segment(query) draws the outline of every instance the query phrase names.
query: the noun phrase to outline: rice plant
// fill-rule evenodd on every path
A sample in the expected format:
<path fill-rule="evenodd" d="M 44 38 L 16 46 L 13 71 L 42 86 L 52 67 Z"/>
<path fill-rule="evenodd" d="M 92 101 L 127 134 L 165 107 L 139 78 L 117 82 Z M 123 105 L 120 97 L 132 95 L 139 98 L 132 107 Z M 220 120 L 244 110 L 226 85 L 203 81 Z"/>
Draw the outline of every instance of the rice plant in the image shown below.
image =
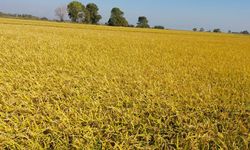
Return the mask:
<path fill-rule="evenodd" d="M 102 26 L 97 26 L 22 20 L 0 19 L 0 149 L 144 149 L 249 149 L 250 141 L 250 37 L 241 35 L 206 33 L 198 33 L 183 31 L 125 28 L 117 28 Z"/>

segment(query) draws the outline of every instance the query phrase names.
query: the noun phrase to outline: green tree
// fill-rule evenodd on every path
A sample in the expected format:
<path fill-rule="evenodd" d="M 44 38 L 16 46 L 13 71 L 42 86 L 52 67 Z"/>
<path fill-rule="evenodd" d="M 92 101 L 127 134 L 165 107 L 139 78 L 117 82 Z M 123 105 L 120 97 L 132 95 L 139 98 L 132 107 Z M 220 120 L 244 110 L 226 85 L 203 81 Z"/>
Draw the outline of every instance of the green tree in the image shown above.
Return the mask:
<path fill-rule="evenodd" d="M 85 17 L 85 8 L 83 4 L 77 1 L 73 1 L 69 3 L 67 7 L 68 11 L 69 18 L 70 18 L 72 22 L 77 22 L 78 20 L 78 22 L 82 21 L 83 17 Z"/>
<path fill-rule="evenodd" d="M 83 11 L 82 22 L 84 23 L 91 24 L 90 13 L 87 9 L 84 9 Z"/>
<path fill-rule="evenodd" d="M 124 16 L 123 17 L 124 13 L 125 12 L 123 12 L 118 8 L 113 8 L 111 11 L 111 16 L 108 22 L 108 25 L 113 26 L 128 26 L 128 22 Z"/>
<path fill-rule="evenodd" d="M 82 3 L 81 3 L 77 1 L 73 1 L 69 3 L 67 7 L 68 8 L 68 12 L 69 18 L 70 18 L 72 22 L 77 22 L 77 21 L 83 12 L 82 10 L 83 6 Z"/>
<path fill-rule="evenodd" d="M 144 16 L 140 16 L 138 19 L 137 27 L 144 28 L 148 28 L 151 26 L 148 25 L 148 21 L 146 17 Z"/>
<path fill-rule="evenodd" d="M 89 3 L 86 7 L 87 12 L 88 10 L 89 19 L 89 23 L 93 24 L 97 24 L 100 20 L 102 17 L 103 16 L 99 15 L 98 11 L 99 9 L 97 5 L 93 3 Z"/>
<path fill-rule="evenodd" d="M 197 28 L 193 28 L 193 30 L 195 33 L 198 29 Z"/>

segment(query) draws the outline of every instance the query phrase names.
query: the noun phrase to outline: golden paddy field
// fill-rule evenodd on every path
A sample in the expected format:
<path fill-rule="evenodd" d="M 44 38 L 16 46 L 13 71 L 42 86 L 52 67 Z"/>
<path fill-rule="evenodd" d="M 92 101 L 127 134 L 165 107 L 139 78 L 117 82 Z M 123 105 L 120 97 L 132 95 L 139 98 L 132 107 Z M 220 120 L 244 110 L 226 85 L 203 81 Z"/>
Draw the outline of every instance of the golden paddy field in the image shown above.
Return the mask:
<path fill-rule="evenodd" d="M 0 19 L 0 149 L 56 149 L 61 150 L 70 149 L 203 149 L 246 150 L 250 148 L 250 36 L 208 33 L 198 33 L 183 31 L 125 28 L 115 28 L 111 27 L 61 23 L 7 19 Z"/>

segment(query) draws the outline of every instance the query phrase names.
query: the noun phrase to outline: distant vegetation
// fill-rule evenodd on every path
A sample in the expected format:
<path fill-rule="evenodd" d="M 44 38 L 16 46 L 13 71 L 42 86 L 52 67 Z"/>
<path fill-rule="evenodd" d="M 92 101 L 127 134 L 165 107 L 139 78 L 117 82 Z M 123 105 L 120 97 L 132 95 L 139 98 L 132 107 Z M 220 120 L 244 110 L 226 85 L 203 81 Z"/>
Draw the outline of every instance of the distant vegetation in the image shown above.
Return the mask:
<path fill-rule="evenodd" d="M 204 28 L 200 28 L 200 32 L 204 32 L 206 30 Z"/>
<path fill-rule="evenodd" d="M 221 33 L 221 31 L 218 27 L 217 29 L 214 29 L 213 32 L 217 33 Z"/>
<path fill-rule="evenodd" d="M 85 5 L 78 1 L 71 1 L 67 6 L 67 10 L 68 15 L 72 22 L 78 23 L 97 24 L 98 24 L 100 20 L 103 17 L 98 13 L 99 9 L 97 5 L 93 3 L 87 4 L 86 8 Z M 110 17 L 106 25 L 113 26 L 133 27 L 135 26 L 130 24 L 129 24 L 127 20 L 124 16 L 124 12 L 119 8 L 117 7 L 113 7 L 115 8 L 112 8 Z M 143 28 L 150 28 L 147 17 L 143 16 L 141 16 L 138 18 L 138 22 L 136 27 Z M 66 12 L 66 11 L 58 11 L 62 9 L 59 8 L 61 7 L 57 8 L 55 12 L 57 17 L 59 18 L 59 20 L 63 21 L 62 16 L 65 16 Z"/>
<path fill-rule="evenodd" d="M 113 26 L 125 26 L 125 27 L 129 25 L 128 22 L 124 16 L 124 12 L 122 11 L 118 8 L 113 8 L 111 11 L 111 15 L 109 21 L 108 20 L 108 25 Z"/>
<path fill-rule="evenodd" d="M 166 29 L 164 28 L 166 27 L 162 26 L 157 25 L 159 26 L 154 26 L 155 29 Z"/>
<path fill-rule="evenodd" d="M 34 20 L 48 20 L 48 18 L 44 17 L 41 18 L 39 17 L 28 14 L 12 14 L 8 13 L 0 12 L 0 17 L 13 18 L 29 19 Z"/>
<path fill-rule="evenodd" d="M 65 6 L 61 6 L 55 9 L 55 16 L 57 16 L 62 23 L 64 21 L 66 16 L 67 16 L 67 8 Z"/>
<path fill-rule="evenodd" d="M 248 34 L 250 33 L 246 30 L 244 31 L 242 31 L 241 34 Z"/>
<path fill-rule="evenodd" d="M 140 16 L 138 19 L 137 27 L 142 28 L 150 28 L 150 26 L 149 26 L 147 17 L 143 16 Z"/>
<path fill-rule="evenodd" d="M 193 28 L 193 31 L 196 32 L 197 30 L 197 28 Z"/>
<path fill-rule="evenodd" d="M 233 32 L 230 30 L 229 29 L 227 33 L 232 34 L 242 34 L 249 35 L 249 32 L 246 30 L 239 32 Z M 222 32 L 220 28 L 215 28 L 217 29 L 213 29 L 211 32 L 211 30 L 207 30 L 206 32 L 223 33 Z M 200 31 L 198 32 L 205 32 L 205 30 L 204 28 L 199 28 L 201 29 L 195 28 L 193 28 L 192 31 L 196 32 Z"/>
<path fill-rule="evenodd" d="M 102 18 L 103 17 L 99 14 L 99 10 L 98 6 L 94 3 L 90 3 L 85 6 L 84 4 L 76 0 L 72 0 L 67 6 L 60 6 L 55 9 L 55 15 L 57 18 L 57 20 L 51 20 L 54 21 L 65 22 L 68 15 L 68 18 L 69 16 L 71 22 L 75 23 L 94 24 L 99 24 L 99 22 Z M 118 7 L 114 7 L 111 11 L 111 12 L 109 20 L 104 24 L 111 26 L 135 27 L 140 28 L 150 28 L 149 21 L 147 17 L 145 16 L 139 16 L 138 19 L 137 25 L 130 24 L 124 16 L 125 13 L 119 8 Z M 49 20 L 48 18 L 44 17 L 39 17 L 28 14 L 12 14 L 0 12 L 0 17 L 17 18 L 27 19 L 38 20 Z M 195 32 L 209 32 L 222 33 L 221 29 L 217 28 L 212 30 L 207 30 L 207 31 L 203 28 L 196 28 L 191 29 Z M 240 32 L 233 32 L 230 30 L 226 33 L 233 34 L 242 34 L 249 35 L 249 33 L 246 29 Z M 157 25 L 152 27 L 152 28 L 157 29 L 165 29 L 165 27 L 161 25 Z"/>

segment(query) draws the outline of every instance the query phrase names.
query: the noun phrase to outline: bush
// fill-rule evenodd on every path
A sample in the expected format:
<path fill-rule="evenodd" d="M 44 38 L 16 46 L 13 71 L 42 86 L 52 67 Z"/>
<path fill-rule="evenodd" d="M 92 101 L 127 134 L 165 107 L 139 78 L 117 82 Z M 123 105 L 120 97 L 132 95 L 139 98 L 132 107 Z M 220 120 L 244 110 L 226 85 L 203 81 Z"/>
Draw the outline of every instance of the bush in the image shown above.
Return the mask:
<path fill-rule="evenodd" d="M 244 31 L 242 31 L 241 34 L 248 34 L 250 33 L 246 30 Z"/>
<path fill-rule="evenodd" d="M 200 32 L 204 32 L 206 30 L 204 28 L 200 28 Z"/>
<path fill-rule="evenodd" d="M 217 33 L 221 33 L 221 31 L 218 27 L 217 29 L 214 29 L 213 32 Z"/>
<path fill-rule="evenodd" d="M 154 26 L 155 29 L 165 29 L 165 27 L 163 26 Z"/>

